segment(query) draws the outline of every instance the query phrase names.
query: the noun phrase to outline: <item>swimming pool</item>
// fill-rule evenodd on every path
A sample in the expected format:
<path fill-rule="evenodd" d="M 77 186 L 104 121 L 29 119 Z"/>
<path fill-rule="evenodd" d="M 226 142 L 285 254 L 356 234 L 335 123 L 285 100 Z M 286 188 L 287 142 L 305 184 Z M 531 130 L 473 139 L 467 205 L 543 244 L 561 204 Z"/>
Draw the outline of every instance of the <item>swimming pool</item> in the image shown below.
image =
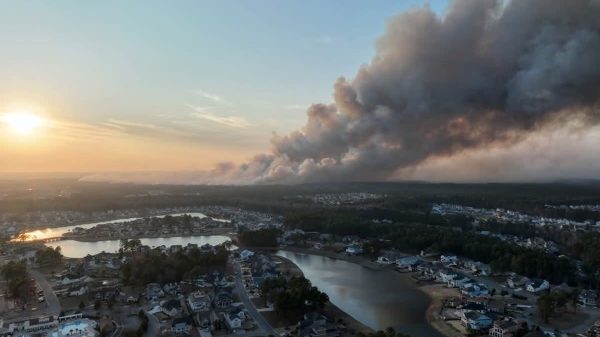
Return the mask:
<path fill-rule="evenodd" d="M 80 336 L 84 336 L 93 337 L 97 334 L 95 330 L 96 322 L 86 319 L 80 319 L 61 323 L 56 331 L 52 332 L 52 337 Z"/>

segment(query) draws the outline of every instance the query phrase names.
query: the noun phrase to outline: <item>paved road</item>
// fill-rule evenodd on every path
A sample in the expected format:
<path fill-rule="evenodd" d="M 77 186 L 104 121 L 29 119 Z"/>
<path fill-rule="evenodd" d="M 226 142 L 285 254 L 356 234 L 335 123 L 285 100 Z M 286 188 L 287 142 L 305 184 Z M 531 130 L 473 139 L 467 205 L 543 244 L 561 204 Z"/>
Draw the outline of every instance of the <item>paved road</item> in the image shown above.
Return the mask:
<path fill-rule="evenodd" d="M 43 274 L 35 270 L 29 269 L 28 271 L 30 275 L 37 283 L 43 291 L 46 303 L 45 303 L 44 307 L 36 311 L 31 311 L 25 312 L 18 310 L 8 313 L 3 314 L 5 319 L 10 320 L 22 320 L 30 318 L 34 318 L 42 316 L 59 315 L 61 311 L 61 306 L 57 296 L 52 289 L 52 288 Z M 33 301 L 37 301 L 37 297 Z"/>
<path fill-rule="evenodd" d="M 47 309 L 44 310 L 46 314 L 51 315 L 59 315 L 61 310 L 61 306 L 57 296 L 54 292 L 52 288 L 43 274 L 35 270 L 29 270 L 30 274 L 36 281 L 44 292 L 44 296 L 47 304 Z"/>
<path fill-rule="evenodd" d="M 252 316 L 264 334 L 276 336 L 278 335 L 274 329 L 258 311 L 253 303 L 249 298 L 247 293 L 243 285 L 241 269 L 239 262 L 234 262 L 236 273 L 236 288 L 241 300 L 249 314 Z M 252 332 L 249 333 L 252 334 Z"/>
<path fill-rule="evenodd" d="M 144 333 L 144 337 L 159 337 L 160 335 L 160 324 L 156 316 L 147 312 L 148 311 L 144 310 L 145 315 L 148 317 L 148 328 L 145 334 Z"/>

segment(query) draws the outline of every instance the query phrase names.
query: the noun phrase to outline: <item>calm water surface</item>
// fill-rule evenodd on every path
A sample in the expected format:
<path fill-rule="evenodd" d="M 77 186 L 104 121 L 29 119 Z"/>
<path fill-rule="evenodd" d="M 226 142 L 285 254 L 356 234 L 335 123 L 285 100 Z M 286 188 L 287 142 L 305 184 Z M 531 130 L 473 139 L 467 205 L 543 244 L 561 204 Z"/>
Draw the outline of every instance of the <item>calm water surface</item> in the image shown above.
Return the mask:
<path fill-rule="evenodd" d="M 96 222 L 77 225 L 65 226 L 35 230 L 24 233 L 30 238 L 27 240 L 40 240 L 60 237 L 64 234 L 70 232 L 77 227 L 87 229 L 103 224 L 117 223 L 124 223 L 133 221 L 145 218 L 163 218 L 168 215 L 157 215 L 159 216 L 142 217 L 134 218 L 125 218 L 106 221 Z M 174 216 L 182 216 L 186 214 L 194 217 L 205 218 L 206 216 L 205 214 L 196 212 L 189 212 L 187 213 L 174 213 L 169 215 Z M 218 219 L 213 219 L 217 221 L 228 222 L 228 220 Z"/>
<path fill-rule="evenodd" d="M 322 291 L 328 294 L 331 302 L 362 323 L 376 330 L 381 330 L 391 326 L 400 332 L 406 333 L 413 337 L 441 337 L 441 335 L 426 322 L 425 314 L 430 302 L 429 297 L 419 289 L 407 275 L 390 270 L 373 270 L 353 263 L 331 258 L 307 254 L 284 251 L 278 251 L 277 255 L 287 258 L 296 264 L 310 281 Z"/>
<path fill-rule="evenodd" d="M 46 243 L 46 246 L 53 247 L 60 246 L 64 256 L 72 258 L 81 258 L 87 255 L 93 255 L 103 252 L 117 252 L 120 247 L 120 240 L 111 240 L 91 242 L 86 242 L 71 240 L 60 240 Z M 162 238 L 144 238 L 140 239 L 142 244 L 154 247 L 164 245 L 168 247 L 174 245 L 180 245 L 185 246 L 189 243 L 196 244 L 200 246 L 205 244 L 216 245 L 229 241 L 229 237 L 221 235 L 212 235 L 208 236 L 185 236 Z"/>

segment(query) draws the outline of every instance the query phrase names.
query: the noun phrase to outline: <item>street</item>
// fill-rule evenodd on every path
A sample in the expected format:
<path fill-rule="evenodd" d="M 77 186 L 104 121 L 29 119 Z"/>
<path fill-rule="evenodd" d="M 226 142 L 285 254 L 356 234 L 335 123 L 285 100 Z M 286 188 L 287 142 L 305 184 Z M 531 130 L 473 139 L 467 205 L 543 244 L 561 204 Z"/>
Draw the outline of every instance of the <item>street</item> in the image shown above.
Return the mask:
<path fill-rule="evenodd" d="M 238 262 L 234 262 L 235 267 L 236 271 L 236 283 L 237 293 L 239 294 L 240 298 L 249 314 L 252 316 L 260 328 L 266 335 L 270 335 L 277 336 L 276 332 L 273 328 L 257 310 L 251 300 L 250 300 L 243 284 L 241 269 L 241 267 Z"/>

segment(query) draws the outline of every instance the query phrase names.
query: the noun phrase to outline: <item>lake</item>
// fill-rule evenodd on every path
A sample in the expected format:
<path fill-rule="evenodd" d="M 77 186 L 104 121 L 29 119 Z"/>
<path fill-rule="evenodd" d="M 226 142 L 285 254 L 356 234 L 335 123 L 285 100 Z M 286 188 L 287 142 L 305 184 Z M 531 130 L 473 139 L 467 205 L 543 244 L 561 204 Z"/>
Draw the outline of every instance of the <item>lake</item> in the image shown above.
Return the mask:
<path fill-rule="evenodd" d="M 53 247 L 60 246 L 63 256 L 71 258 L 81 258 L 87 255 L 94 255 L 103 252 L 117 252 L 120 247 L 120 240 L 107 240 L 103 241 L 87 242 L 71 240 L 60 240 L 46 243 L 46 246 Z M 232 239 L 227 236 L 219 235 L 211 235 L 207 236 L 182 236 L 162 238 L 141 238 L 141 244 L 153 247 L 164 245 L 168 247 L 174 245 L 178 245 L 185 246 L 189 243 L 196 244 L 199 246 L 206 244 L 215 245 L 221 244 Z"/>
<path fill-rule="evenodd" d="M 88 223 L 77 225 L 65 226 L 35 230 L 25 232 L 28 238 L 27 240 L 41 240 L 61 237 L 64 234 L 70 232 L 77 227 L 87 229 L 103 224 L 120 223 L 124 223 L 146 218 L 163 218 L 168 215 L 159 215 L 157 216 L 131 218 L 125 218 L 106 221 Z M 189 215 L 193 217 L 203 218 L 207 217 L 205 214 L 197 212 L 189 212 L 187 213 L 179 213 L 167 214 L 171 216 L 178 216 Z M 228 220 L 218 219 L 213 218 L 213 220 L 224 222 L 228 222 Z"/>
<path fill-rule="evenodd" d="M 277 255 L 287 258 L 298 266 L 309 280 L 322 291 L 328 294 L 331 302 L 360 322 L 376 330 L 382 330 L 390 326 L 398 331 L 414 337 L 440 337 L 443 336 L 427 323 L 425 313 L 431 301 L 429 297 L 417 287 L 407 274 L 402 274 L 392 270 L 375 270 L 342 260 L 308 254 L 284 251 L 277 251 Z"/>

